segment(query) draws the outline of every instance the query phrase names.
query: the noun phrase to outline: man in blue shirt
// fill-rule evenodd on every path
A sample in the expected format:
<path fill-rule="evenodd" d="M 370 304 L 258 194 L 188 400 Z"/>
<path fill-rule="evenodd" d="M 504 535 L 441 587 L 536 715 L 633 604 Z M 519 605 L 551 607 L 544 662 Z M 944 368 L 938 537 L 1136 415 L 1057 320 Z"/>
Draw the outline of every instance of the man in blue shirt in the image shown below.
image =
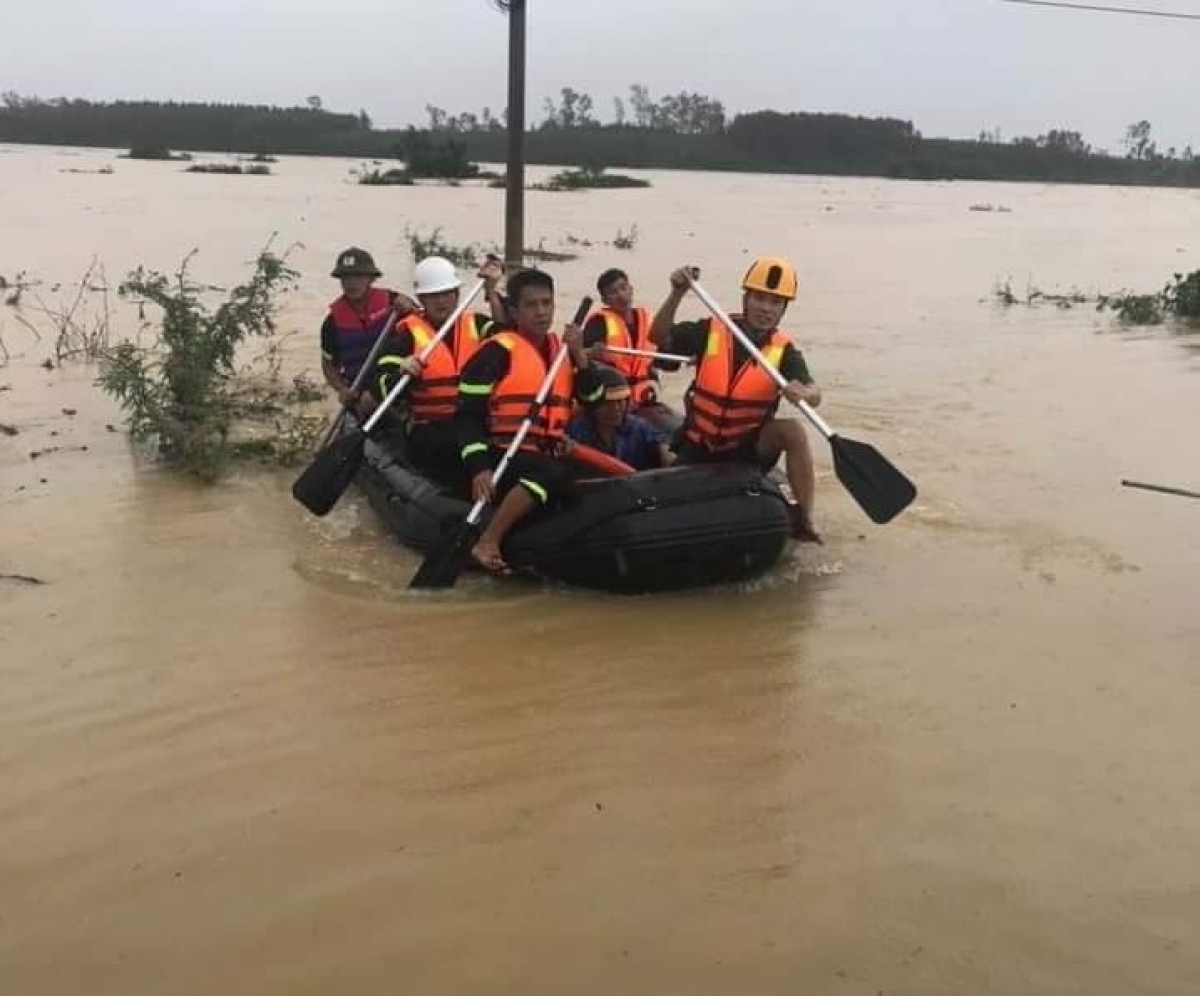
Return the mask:
<path fill-rule="evenodd" d="M 667 435 L 642 418 L 628 413 L 631 390 L 625 377 L 618 370 L 593 362 L 593 370 L 604 391 L 596 400 L 584 403 L 584 410 L 569 422 L 566 431 L 570 438 L 615 457 L 639 471 L 667 466 L 674 462 L 675 456 L 669 449 Z"/>

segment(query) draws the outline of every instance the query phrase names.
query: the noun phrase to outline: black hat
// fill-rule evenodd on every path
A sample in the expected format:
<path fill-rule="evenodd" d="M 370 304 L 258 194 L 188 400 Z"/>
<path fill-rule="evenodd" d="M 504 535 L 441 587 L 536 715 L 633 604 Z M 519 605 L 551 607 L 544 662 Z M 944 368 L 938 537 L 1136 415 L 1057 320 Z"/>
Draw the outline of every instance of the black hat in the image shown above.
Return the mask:
<path fill-rule="evenodd" d="M 378 277 L 382 275 L 380 270 L 376 266 L 372 257 L 367 251 L 354 247 L 350 247 L 339 254 L 333 270 L 331 276 L 337 278 L 352 276 L 363 276 Z"/>
<path fill-rule="evenodd" d="M 595 373 L 599 386 L 604 389 L 595 397 L 589 400 L 589 404 L 596 404 L 607 401 L 625 400 L 631 398 L 631 391 L 626 377 L 619 371 L 608 365 L 600 363 L 595 363 L 592 368 Z"/>

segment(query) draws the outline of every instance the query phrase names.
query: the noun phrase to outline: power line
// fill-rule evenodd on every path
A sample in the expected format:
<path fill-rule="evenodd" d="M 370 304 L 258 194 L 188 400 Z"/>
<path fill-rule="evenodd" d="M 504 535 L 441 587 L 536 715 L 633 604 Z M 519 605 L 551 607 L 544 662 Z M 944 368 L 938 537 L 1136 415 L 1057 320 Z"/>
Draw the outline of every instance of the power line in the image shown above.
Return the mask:
<path fill-rule="evenodd" d="M 1062 9 L 1127 14 L 1131 15 L 1172 19 L 1200 21 L 1200 14 L 1192 14 L 1152 10 L 1147 9 L 1060 2 L 1060 0 L 1000 0 L 1002 2 L 1058 8 Z"/>

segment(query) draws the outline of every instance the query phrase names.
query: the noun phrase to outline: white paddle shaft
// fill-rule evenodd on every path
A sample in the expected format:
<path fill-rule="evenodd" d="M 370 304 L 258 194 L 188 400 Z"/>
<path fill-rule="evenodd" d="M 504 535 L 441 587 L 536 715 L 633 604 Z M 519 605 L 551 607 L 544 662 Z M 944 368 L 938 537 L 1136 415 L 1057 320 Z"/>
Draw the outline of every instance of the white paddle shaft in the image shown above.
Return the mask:
<path fill-rule="evenodd" d="M 781 391 L 788 386 L 788 382 L 776 368 L 769 364 L 763 355 L 746 334 L 695 279 L 688 277 L 691 288 L 710 311 L 738 340 L 757 363 L 775 380 Z M 835 436 L 835 432 L 805 401 L 795 401 L 795 405 L 808 418 L 827 440 Z"/>

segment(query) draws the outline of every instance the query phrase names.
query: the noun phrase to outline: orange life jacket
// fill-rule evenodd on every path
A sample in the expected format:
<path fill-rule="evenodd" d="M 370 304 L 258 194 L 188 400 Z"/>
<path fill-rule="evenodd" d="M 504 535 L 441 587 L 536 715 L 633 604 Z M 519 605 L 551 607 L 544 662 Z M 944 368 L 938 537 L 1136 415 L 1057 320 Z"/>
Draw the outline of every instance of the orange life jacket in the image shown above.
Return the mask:
<path fill-rule="evenodd" d="M 489 401 L 489 428 L 491 443 L 504 446 L 511 441 L 528 415 L 539 389 L 549 370 L 549 365 L 538 348 L 518 332 L 504 331 L 491 338 L 510 352 L 510 367 L 507 375 L 494 386 Z M 521 448 L 529 450 L 546 450 L 565 437 L 565 427 L 570 418 L 574 373 L 569 359 L 561 365 L 545 401 L 540 407 Z M 563 345 L 559 335 L 551 333 L 547 337 L 551 362 Z"/>
<path fill-rule="evenodd" d="M 435 347 L 427 358 L 423 374 L 413 383 L 409 399 L 409 408 L 413 422 L 423 422 L 447 419 L 454 416 L 457 401 L 459 375 L 463 367 L 480 346 L 480 340 L 475 315 L 465 311 L 459 318 L 455 328 Z M 413 356 L 420 355 L 436 337 L 437 331 L 423 314 L 413 313 L 397 325 L 398 329 L 407 329 L 412 335 L 414 345 Z"/>
<path fill-rule="evenodd" d="M 650 318 L 645 308 L 633 308 L 634 328 L 630 329 L 623 316 L 615 310 L 605 307 L 599 312 L 605 322 L 605 344 L 614 347 L 654 352 L 657 348 L 650 336 Z M 651 403 L 657 399 L 656 383 L 652 375 L 653 358 L 618 354 L 604 354 L 603 362 L 617 369 L 626 377 L 631 389 L 631 408 Z"/>
<path fill-rule="evenodd" d="M 705 353 L 700 359 L 694 382 L 689 390 L 688 409 L 684 427 L 684 438 L 712 453 L 730 452 L 737 449 L 755 435 L 773 411 L 779 395 L 779 385 L 749 356 L 738 370 L 732 369 L 736 340 L 725 326 L 710 319 Z M 777 329 L 772 331 L 760 350 L 769 364 L 778 371 L 789 338 Z"/>

